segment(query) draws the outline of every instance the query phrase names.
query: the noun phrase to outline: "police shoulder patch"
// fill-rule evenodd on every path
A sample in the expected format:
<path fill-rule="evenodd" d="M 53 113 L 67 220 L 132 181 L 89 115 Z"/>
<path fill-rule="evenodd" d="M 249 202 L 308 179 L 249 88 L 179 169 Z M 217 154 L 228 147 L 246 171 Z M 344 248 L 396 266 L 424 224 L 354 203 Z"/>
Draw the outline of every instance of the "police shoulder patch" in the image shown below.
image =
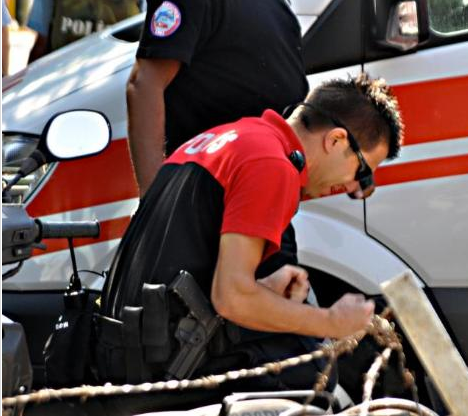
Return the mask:
<path fill-rule="evenodd" d="M 150 30 L 153 36 L 160 37 L 167 37 L 171 35 L 179 28 L 181 21 L 181 14 L 179 8 L 175 4 L 170 1 L 164 1 L 155 11 L 150 22 Z"/>

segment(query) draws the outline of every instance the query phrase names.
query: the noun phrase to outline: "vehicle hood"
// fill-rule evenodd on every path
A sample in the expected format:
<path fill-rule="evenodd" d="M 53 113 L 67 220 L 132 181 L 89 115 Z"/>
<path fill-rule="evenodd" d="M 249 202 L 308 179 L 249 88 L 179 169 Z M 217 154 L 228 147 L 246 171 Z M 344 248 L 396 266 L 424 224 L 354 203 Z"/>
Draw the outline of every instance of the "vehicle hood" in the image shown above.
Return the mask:
<path fill-rule="evenodd" d="M 129 67 L 133 64 L 138 42 L 126 42 L 113 37 L 113 33 L 142 19 L 142 15 L 138 15 L 98 33 L 93 34 L 56 51 L 34 62 L 23 70 L 9 77 L 3 78 L 2 121 L 2 130 L 40 133 L 45 123 L 50 117 L 50 104 L 87 86 L 98 83 L 112 74 Z"/>

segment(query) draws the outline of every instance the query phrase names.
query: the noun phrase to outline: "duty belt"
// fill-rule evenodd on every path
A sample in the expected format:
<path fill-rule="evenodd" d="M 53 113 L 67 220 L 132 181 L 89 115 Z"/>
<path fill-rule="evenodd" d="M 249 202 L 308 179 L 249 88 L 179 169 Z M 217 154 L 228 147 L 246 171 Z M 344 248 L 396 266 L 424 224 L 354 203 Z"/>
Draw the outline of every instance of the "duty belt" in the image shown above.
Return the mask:
<path fill-rule="evenodd" d="M 125 306 L 121 312 L 122 321 L 100 315 L 96 315 L 96 326 L 98 337 L 98 354 L 105 355 L 97 359 L 98 372 L 105 377 L 111 374 L 120 374 L 111 368 L 106 371 L 106 367 L 120 366 L 116 357 L 125 356 L 126 373 L 123 377 L 125 381 L 134 383 L 162 376 L 154 374 L 154 368 L 161 370 L 165 366 L 166 378 L 180 379 L 189 377 L 200 365 L 206 355 L 208 344 L 215 334 L 223 321 L 213 310 L 211 303 L 207 300 L 193 277 L 185 271 L 181 271 L 167 290 L 165 285 L 153 285 L 145 283 L 142 289 L 142 306 L 135 307 Z M 177 299 L 189 312 L 183 316 L 170 313 L 170 296 Z M 173 348 L 175 339 L 178 341 L 179 349 Z"/>

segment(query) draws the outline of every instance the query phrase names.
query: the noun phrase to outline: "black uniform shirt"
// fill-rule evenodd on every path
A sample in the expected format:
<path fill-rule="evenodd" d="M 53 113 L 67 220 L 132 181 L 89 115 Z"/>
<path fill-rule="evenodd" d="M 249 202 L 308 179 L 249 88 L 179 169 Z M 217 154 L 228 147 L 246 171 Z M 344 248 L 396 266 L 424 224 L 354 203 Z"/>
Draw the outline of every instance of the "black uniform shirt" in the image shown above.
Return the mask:
<path fill-rule="evenodd" d="M 202 131 L 217 125 L 236 120 L 245 116 L 260 116 L 264 109 L 271 108 L 280 112 L 288 105 L 302 100 L 307 92 L 307 83 L 304 72 L 301 48 L 300 28 L 296 18 L 284 0 L 177 0 L 167 1 L 149 0 L 146 20 L 137 54 L 137 58 L 155 58 L 176 59 L 184 64 L 176 77 L 165 91 L 167 152 L 172 153 L 178 146 Z"/>

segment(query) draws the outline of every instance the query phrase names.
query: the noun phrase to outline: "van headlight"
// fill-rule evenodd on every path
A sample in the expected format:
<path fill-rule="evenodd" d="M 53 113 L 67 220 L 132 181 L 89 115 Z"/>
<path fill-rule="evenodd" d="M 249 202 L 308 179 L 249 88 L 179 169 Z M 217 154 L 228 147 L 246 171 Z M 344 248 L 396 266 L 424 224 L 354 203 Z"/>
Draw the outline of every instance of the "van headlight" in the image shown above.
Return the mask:
<path fill-rule="evenodd" d="M 2 181 L 7 182 L 16 174 L 23 160 L 29 156 L 36 148 L 40 138 L 36 136 L 24 134 L 8 134 L 2 134 Z M 11 189 L 10 193 L 13 203 L 23 203 L 36 188 L 50 168 L 50 165 L 44 165 L 31 174 L 22 179 Z"/>

